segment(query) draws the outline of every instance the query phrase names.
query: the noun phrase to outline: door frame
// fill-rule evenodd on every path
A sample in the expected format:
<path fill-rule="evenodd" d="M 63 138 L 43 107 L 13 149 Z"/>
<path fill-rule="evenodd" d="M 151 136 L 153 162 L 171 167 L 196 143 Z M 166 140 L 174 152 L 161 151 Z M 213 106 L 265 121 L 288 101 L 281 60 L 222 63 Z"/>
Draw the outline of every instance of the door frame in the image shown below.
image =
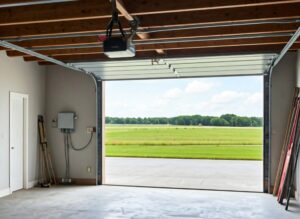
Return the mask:
<path fill-rule="evenodd" d="M 24 140 L 23 149 L 23 188 L 25 189 L 29 189 L 28 165 L 28 134 L 29 128 L 28 124 L 29 118 L 29 96 L 30 95 L 21 93 L 15 92 L 10 91 L 9 94 L 9 187 L 12 193 L 11 182 L 11 162 L 12 158 L 11 157 L 11 147 L 10 143 L 11 129 L 10 131 L 11 123 L 11 97 L 14 96 L 22 97 L 24 101 L 24 122 L 23 135 L 24 137 L 23 142 Z"/>
<path fill-rule="evenodd" d="M 105 111 L 104 113 L 105 106 L 105 96 L 104 81 L 99 79 L 95 75 L 91 75 L 94 81 L 96 89 L 96 119 L 97 123 L 96 125 L 97 129 L 96 132 L 97 136 L 96 143 L 96 185 L 101 185 L 105 184 L 105 142 L 104 138 L 105 132 Z M 263 178 L 261 183 L 263 184 L 263 193 L 271 193 L 271 182 L 270 178 L 271 174 L 271 138 L 270 131 L 271 123 L 270 112 L 271 104 L 270 106 L 271 98 L 270 99 L 271 93 L 270 74 L 266 74 L 261 76 L 263 81 Z M 299 195 L 300 198 L 300 192 Z"/>

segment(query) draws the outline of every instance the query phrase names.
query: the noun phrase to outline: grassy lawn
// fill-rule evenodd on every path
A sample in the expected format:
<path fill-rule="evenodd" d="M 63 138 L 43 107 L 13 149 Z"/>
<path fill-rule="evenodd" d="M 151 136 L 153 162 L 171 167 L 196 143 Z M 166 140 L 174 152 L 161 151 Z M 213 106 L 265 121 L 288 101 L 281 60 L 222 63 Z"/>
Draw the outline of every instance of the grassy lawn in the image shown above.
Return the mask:
<path fill-rule="evenodd" d="M 219 127 L 164 126 L 136 125 L 108 125 L 106 128 L 106 156 L 111 157 L 145 157 L 168 158 L 220 159 L 262 160 L 262 128 Z"/>

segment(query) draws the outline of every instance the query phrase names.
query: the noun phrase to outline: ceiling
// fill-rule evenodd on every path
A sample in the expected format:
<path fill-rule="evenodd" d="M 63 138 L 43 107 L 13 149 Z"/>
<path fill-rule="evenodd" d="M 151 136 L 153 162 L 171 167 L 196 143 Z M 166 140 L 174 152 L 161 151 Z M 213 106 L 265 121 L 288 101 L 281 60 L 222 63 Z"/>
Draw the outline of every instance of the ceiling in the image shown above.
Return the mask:
<path fill-rule="evenodd" d="M 173 62 L 170 58 L 230 54 L 253 54 L 276 53 L 280 51 L 300 25 L 300 0 L 187 0 L 181 1 L 165 0 L 117 0 L 117 7 L 119 11 L 123 27 L 127 29 L 130 20 L 136 15 L 140 21 L 140 27 L 135 41 L 137 52 L 135 59 L 144 59 L 149 63 L 151 59 L 159 59 Z M 104 56 L 98 36 L 103 35 L 111 16 L 111 5 L 109 0 L 77 0 L 39 1 L 3 0 L 0 4 L 0 39 L 68 63 L 91 62 L 100 64 L 109 59 Z M 23 57 L 26 62 L 38 62 L 43 65 L 50 63 L 36 57 L 17 51 L 10 50 L 5 48 L 0 48 L 2 50 L 6 50 L 8 56 L 15 57 Z M 300 41 L 297 41 L 290 50 L 300 49 Z M 164 69 L 167 77 L 172 70 Z M 163 68 L 161 63 L 154 68 Z"/>

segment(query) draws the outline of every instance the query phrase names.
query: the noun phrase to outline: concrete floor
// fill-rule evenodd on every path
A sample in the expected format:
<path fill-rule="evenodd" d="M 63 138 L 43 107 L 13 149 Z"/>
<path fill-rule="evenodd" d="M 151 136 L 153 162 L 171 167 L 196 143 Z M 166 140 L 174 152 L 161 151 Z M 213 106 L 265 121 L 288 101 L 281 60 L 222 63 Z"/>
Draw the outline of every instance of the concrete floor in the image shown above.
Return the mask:
<path fill-rule="evenodd" d="M 106 173 L 105 183 L 112 185 L 130 185 L 139 186 L 185 188 L 221 190 L 246 191 L 250 191 L 263 192 L 263 165 L 262 161 L 219 160 L 180 159 L 166 159 L 144 158 L 110 158 L 108 157 L 105 159 Z"/>
<path fill-rule="evenodd" d="M 127 218 L 136 219 L 167 219 L 171 218 L 208 219 L 300 219 L 300 206 L 293 202 L 289 212 L 285 211 L 283 206 L 279 205 L 273 196 L 261 193 L 226 192 L 214 191 L 187 190 L 173 189 L 143 188 L 107 186 L 71 187 L 65 186 L 47 188 L 35 188 L 31 190 L 25 190 L 13 193 L 13 195 L 0 199 L 0 219 L 78 219 L 123 219 Z"/>

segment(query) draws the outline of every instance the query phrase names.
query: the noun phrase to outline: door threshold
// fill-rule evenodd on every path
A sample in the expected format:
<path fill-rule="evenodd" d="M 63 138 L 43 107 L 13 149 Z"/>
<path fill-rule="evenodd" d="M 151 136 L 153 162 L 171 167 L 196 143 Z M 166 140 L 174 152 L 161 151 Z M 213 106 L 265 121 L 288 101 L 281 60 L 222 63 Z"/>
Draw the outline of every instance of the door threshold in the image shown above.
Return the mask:
<path fill-rule="evenodd" d="M 189 190 L 204 191 L 208 191 L 231 192 L 252 193 L 264 193 L 263 191 L 259 192 L 259 191 L 239 190 L 221 189 L 214 189 L 196 188 L 191 188 L 179 187 L 155 186 L 149 186 L 137 185 L 133 185 L 115 184 L 107 184 L 105 183 L 101 185 L 107 186 L 111 186 L 126 187 L 146 188 L 151 188 L 156 189 L 154 188 L 161 189 L 166 189 L 183 190 Z"/>

